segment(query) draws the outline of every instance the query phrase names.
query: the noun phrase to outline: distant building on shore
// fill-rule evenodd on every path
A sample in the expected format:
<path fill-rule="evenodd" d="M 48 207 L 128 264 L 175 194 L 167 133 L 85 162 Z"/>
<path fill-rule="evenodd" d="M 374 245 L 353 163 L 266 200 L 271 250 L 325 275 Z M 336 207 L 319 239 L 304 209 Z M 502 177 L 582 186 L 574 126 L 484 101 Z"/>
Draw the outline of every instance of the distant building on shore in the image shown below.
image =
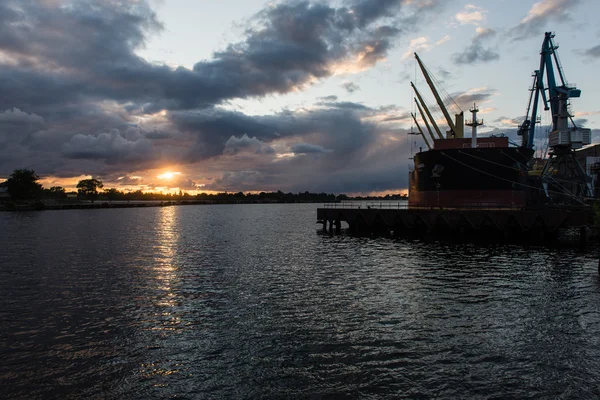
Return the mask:
<path fill-rule="evenodd" d="M 7 181 L 0 183 L 0 199 L 9 198 L 10 198 L 10 194 L 9 194 L 7 182 L 5 182 Z"/>

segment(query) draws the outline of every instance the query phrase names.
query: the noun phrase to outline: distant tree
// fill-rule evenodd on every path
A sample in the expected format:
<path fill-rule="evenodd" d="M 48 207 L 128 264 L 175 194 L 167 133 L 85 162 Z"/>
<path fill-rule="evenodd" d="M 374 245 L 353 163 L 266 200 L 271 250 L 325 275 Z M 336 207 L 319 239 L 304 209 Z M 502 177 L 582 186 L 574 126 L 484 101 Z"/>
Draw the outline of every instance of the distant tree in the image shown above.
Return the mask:
<path fill-rule="evenodd" d="M 67 196 L 66 192 L 64 188 L 59 186 L 54 186 L 49 189 L 44 189 L 44 192 L 47 197 L 54 199 L 63 199 L 67 197 Z"/>
<path fill-rule="evenodd" d="M 104 188 L 102 181 L 95 179 L 85 179 L 80 181 L 79 181 L 76 187 L 78 190 L 78 197 L 89 199 L 93 201 L 97 198 L 98 193 L 98 189 Z"/>
<path fill-rule="evenodd" d="M 42 185 L 38 183 L 39 177 L 34 170 L 24 169 L 17 169 L 12 173 L 10 177 L 6 182 L 10 196 L 14 199 L 18 199 L 22 200 L 27 199 L 35 199 L 40 197 L 42 193 Z"/>
<path fill-rule="evenodd" d="M 104 192 L 106 196 L 109 201 L 116 200 L 124 195 L 123 194 L 123 193 L 114 188 L 108 188 L 110 189 L 105 189 Z"/>

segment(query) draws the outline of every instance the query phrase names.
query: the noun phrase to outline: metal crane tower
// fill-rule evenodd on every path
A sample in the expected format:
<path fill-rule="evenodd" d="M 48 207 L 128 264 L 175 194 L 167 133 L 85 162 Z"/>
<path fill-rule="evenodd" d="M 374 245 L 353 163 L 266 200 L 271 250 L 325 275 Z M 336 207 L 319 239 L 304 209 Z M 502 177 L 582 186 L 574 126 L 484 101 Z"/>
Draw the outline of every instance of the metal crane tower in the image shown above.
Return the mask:
<path fill-rule="evenodd" d="M 542 184 L 547 198 L 555 202 L 569 202 L 576 201 L 581 202 L 583 197 L 592 196 L 591 178 L 587 176 L 584 170 L 575 158 L 575 150 L 591 143 L 591 130 L 576 126 L 569 111 L 569 98 L 580 98 L 581 90 L 567 83 L 557 53 L 558 46 L 553 43 L 554 34 L 546 31 L 541 50 L 540 65 L 533 75 L 533 83 L 525 120 L 519 128 L 518 134 L 523 136 L 523 147 L 533 148 L 537 118 L 538 104 L 541 95 L 545 110 L 550 110 L 552 117 L 552 128 L 549 134 L 550 153 L 541 175 Z M 560 86 L 556 81 L 556 73 L 560 79 Z M 544 75 L 548 86 L 544 88 Z"/>

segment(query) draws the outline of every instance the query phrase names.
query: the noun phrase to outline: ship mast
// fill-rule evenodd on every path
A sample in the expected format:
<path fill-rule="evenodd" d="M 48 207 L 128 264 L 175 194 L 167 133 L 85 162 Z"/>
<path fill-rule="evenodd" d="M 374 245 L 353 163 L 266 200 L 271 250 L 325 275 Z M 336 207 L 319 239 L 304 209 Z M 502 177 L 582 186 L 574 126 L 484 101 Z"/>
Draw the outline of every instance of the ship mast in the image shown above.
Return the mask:
<path fill-rule="evenodd" d="M 451 132 L 455 138 L 464 138 L 463 117 L 463 113 L 456 114 L 456 124 L 452 119 L 449 113 L 439 95 L 427 70 L 417 54 L 418 53 L 414 53 L 415 57 L 424 76 L 435 98 L 438 105 L 443 113 L 450 128 Z"/>
<path fill-rule="evenodd" d="M 472 136 L 471 147 L 476 149 L 477 145 L 477 127 L 483 125 L 483 120 L 477 120 L 477 113 L 480 111 L 474 102 L 472 109 L 471 107 L 469 111 L 472 113 L 472 120 L 470 121 L 465 122 L 465 125 L 473 127 L 472 128 Z"/>

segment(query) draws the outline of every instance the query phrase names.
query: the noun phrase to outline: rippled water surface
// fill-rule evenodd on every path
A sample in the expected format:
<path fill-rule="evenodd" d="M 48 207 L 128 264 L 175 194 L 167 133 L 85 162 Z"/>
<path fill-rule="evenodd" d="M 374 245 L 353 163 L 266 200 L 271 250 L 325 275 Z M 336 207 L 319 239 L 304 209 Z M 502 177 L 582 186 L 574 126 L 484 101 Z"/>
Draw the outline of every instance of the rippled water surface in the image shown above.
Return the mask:
<path fill-rule="evenodd" d="M 600 396 L 600 285 L 597 269 L 597 251 L 494 244 L 455 244 L 399 239 L 332 236 L 317 233 L 316 205 L 226 205 L 128 209 L 0 213 L 0 398 L 248 398 L 595 398 Z"/>

